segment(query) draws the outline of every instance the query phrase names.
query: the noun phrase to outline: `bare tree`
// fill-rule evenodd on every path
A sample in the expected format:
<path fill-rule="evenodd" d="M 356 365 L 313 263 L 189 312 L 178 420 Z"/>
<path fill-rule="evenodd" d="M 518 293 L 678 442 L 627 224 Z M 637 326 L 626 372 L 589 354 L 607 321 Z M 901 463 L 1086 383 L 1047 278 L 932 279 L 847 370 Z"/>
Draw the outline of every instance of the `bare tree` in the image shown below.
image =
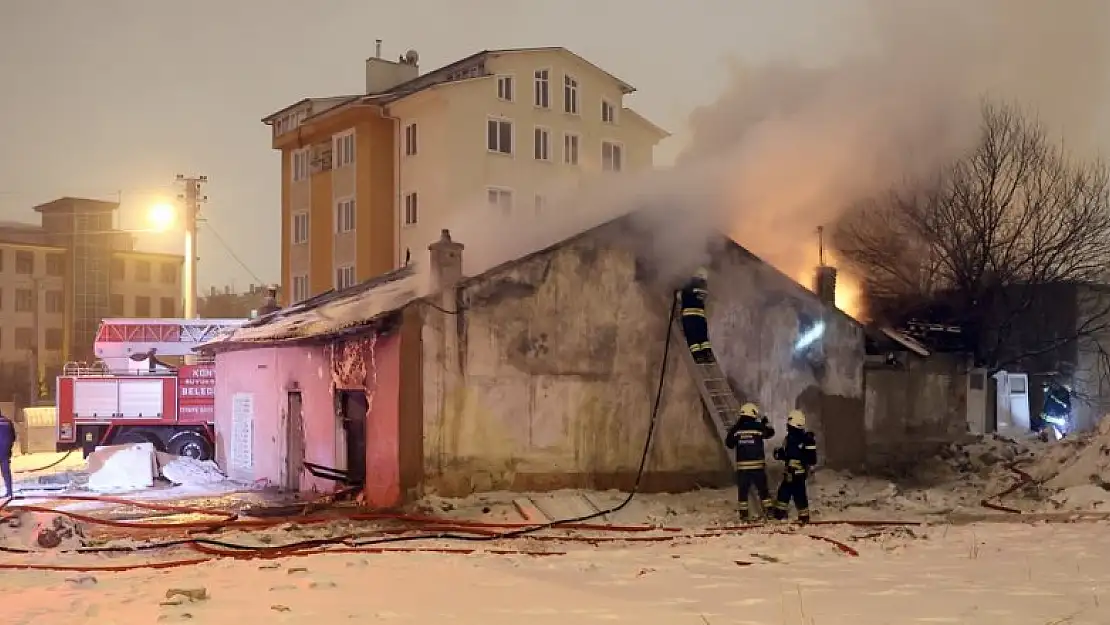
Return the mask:
<path fill-rule="evenodd" d="M 896 324 L 912 317 L 962 326 L 981 364 L 997 369 L 1060 353 L 1061 348 L 1110 337 L 1110 294 L 1104 285 L 1110 284 L 1110 179 L 1103 163 L 1076 161 L 1048 138 L 1042 125 L 1013 105 L 983 104 L 980 141 L 969 154 L 947 167 L 936 179 L 907 186 L 852 210 L 837 227 L 834 243 L 865 280 L 874 316 Z"/>

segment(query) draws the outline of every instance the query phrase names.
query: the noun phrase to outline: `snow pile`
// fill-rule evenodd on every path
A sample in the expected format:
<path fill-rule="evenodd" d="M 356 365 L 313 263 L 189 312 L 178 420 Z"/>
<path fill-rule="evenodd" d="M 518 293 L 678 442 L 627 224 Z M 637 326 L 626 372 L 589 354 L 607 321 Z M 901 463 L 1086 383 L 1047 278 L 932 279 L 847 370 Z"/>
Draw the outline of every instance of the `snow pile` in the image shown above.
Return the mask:
<path fill-rule="evenodd" d="M 198 485 L 208 485 L 220 483 L 227 479 L 214 462 L 209 460 L 202 461 L 187 457 L 179 456 L 161 466 L 161 472 L 163 477 L 174 484 L 187 486 Z"/>
<path fill-rule="evenodd" d="M 87 486 L 91 490 L 101 492 L 136 490 L 153 487 L 157 472 L 154 446 L 148 442 L 139 444 L 102 447 L 96 449 L 89 457 L 88 464 L 90 473 Z"/>

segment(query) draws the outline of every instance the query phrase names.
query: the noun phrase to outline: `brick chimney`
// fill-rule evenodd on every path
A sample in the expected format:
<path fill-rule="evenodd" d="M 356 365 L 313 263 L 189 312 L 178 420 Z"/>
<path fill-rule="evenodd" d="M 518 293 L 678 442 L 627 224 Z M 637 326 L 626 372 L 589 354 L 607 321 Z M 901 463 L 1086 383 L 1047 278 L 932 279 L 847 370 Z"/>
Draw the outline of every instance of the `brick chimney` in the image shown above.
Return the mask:
<path fill-rule="evenodd" d="M 277 299 L 278 291 L 278 287 L 275 285 L 266 286 L 267 295 L 262 305 L 258 310 L 259 316 L 264 316 L 280 309 Z"/>
<path fill-rule="evenodd" d="M 835 298 L 837 274 L 836 268 L 828 266 L 822 265 L 817 267 L 815 277 L 815 286 L 814 290 L 820 300 L 829 307 L 836 307 Z"/>
<path fill-rule="evenodd" d="M 455 286 L 463 277 L 462 266 L 462 253 L 465 245 L 452 240 L 448 229 L 443 229 L 439 240 L 429 245 L 430 256 L 431 278 L 430 286 L 433 293 Z"/>

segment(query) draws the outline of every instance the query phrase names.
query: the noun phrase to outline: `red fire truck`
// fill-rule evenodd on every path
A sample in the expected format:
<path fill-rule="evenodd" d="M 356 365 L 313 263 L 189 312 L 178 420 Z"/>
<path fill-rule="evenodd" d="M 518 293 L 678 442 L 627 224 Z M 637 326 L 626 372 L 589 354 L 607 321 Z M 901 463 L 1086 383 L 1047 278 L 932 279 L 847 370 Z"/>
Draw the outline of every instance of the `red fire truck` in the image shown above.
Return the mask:
<path fill-rule="evenodd" d="M 56 395 L 58 450 L 74 449 L 89 440 L 101 445 L 150 442 L 160 451 L 202 459 L 212 459 L 214 447 L 215 369 L 213 363 L 196 356 L 195 363 L 171 365 L 162 357 L 181 358 L 192 355 L 196 346 L 214 339 L 244 323 L 242 319 L 104 319 L 99 327 L 95 343 L 96 363 L 68 363 L 58 379 Z"/>

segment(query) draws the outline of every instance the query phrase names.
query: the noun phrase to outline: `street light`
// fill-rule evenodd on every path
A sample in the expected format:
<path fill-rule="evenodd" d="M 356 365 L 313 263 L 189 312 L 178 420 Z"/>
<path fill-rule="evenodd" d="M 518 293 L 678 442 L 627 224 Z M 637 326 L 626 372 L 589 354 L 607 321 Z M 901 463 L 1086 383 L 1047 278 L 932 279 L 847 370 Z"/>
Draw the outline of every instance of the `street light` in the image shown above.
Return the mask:
<path fill-rule="evenodd" d="M 184 233 L 184 270 L 182 278 L 182 284 L 184 299 L 184 318 L 192 318 L 196 317 L 196 271 L 195 267 L 196 225 L 195 209 L 190 209 L 188 201 L 175 204 L 163 201 L 149 207 L 146 214 L 146 220 L 151 232 L 165 232 L 175 229 L 175 223 L 181 222 Z"/>
<path fill-rule="evenodd" d="M 149 226 L 156 232 L 163 232 L 172 228 L 176 220 L 176 211 L 173 205 L 169 203 L 164 202 L 153 205 L 147 213 L 147 221 Z"/>

